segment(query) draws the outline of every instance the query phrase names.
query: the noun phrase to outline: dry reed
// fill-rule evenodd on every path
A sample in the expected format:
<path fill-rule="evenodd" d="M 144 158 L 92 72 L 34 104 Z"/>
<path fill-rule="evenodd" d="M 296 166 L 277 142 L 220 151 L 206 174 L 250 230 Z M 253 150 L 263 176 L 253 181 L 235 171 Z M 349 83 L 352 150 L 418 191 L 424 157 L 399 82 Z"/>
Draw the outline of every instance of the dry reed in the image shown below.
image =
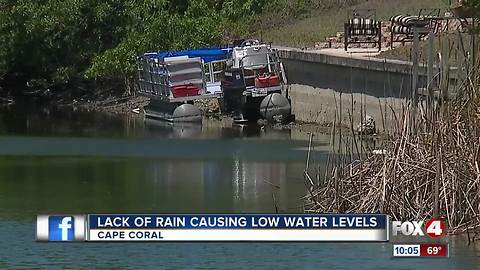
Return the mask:
<path fill-rule="evenodd" d="M 397 130 L 384 142 L 380 153 L 367 152 L 356 160 L 345 162 L 345 158 L 335 158 L 337 163 L 327 166 L 326 181 L 312 187 L 305 208 L 307 212 L 342 213 L 384 213 L 392 216 L 394 220 L 422 220 L 434 217 L 443 218 L 447 223 L 449 233 L 458 233 L 480 229 L 480 92 L 475 77 L 471 72 L 465 81 L 462 96 L 432 106 L 429 112 L 412 117 L 417 110 L 414 106 L 407 107 L 399 121 Z"/>

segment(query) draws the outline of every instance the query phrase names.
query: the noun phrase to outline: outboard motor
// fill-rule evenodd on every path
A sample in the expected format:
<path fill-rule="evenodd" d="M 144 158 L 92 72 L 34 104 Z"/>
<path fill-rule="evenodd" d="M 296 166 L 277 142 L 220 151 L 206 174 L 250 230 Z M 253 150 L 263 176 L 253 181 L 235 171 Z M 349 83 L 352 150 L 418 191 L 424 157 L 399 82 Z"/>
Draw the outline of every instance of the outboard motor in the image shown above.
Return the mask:
<path fill-rule="evenodd" d="M 224 79 L 222 82 L 223 95 L 227 112 L 233 112 L 234 118 L 239 118 L 243 119 L 243 108 L 246 102 L 246 98 L 243 94 L 246 88 L 244 77 L 242 69 L 238 68 L 234 68 L 224 71 Z"/>

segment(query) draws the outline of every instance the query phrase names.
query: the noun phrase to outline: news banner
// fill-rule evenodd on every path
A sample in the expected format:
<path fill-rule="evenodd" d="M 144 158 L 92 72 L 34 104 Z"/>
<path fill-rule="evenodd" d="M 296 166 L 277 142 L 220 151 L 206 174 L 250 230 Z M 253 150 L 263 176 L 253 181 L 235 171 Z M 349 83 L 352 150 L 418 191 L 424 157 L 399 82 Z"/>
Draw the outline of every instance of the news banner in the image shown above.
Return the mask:
<path fill-rule="evenodd" d="M 37 241 L 48 242 L 104 242 L 127 241 L 202 242 L 218 241 L 231 242 L 340 242 L 392 242 L 392 257 L 448 257 L 448 244 L 445 239 L 445 224 L 442 220 L 432 219 L 426 222 L 420 221 L 391 221 L 390 216 L 379 214 L 215 214 L 158 214 L 91 214 L 87 215 L 37 215 Z"/>

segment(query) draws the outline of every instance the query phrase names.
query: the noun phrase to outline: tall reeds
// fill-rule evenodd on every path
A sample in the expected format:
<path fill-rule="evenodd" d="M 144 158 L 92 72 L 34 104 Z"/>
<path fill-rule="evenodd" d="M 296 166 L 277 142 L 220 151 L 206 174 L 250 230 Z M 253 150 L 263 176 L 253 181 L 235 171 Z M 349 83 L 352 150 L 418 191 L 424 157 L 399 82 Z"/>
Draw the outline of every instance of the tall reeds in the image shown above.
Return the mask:
<path fill-rule="evenodd" d="M 436 217 L 446 219 L 450 233 L 456 233 L 480 229 L 480 102 L 479 77 L 474 68 L 480 66 L 464 51 L 470 64 L 465 76 L 456 83 L 462 85 L 461 94 L 446 99 L 439 95 L 438 99 L 423 104 L 430 104 L 428 110 L 421 110 L 419 106 L 411 103 L 407 106 L 400 117 L 387 121 L 397 121 L 395 131 L 389 132 L 387 138 L 382 142 L 381 151 L 363 151 L 358 158 L 345 162 L 346 158 L 332 158 L 336 163 L 328 167 L 325 179 L 322 183 L 312 188 L 305 207 L 310 212 L 365 213 L 384 213 L 390 215 L 396 220 L 420 220 Z M 353 140 L 362 140 L 352 128 Z"/>

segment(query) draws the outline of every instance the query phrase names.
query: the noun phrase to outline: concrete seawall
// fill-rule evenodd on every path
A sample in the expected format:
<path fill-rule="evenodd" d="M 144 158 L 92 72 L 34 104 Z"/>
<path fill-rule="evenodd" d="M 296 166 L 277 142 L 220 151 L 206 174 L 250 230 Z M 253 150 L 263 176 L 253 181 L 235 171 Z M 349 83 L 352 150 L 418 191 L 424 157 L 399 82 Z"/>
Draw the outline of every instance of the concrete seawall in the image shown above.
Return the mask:
<path fill-rule="evenodd" d="M 284 59 L 295 60 L 341 66 L 373 70 L 380 71 L 384 71 L 407 74 L 411 73 L 412 64 L 406 61 L 383 59 L 373 57 L 376 53 L 376 51 L 356 52 L 346 53 L 342 51 L 340 52 L 336 52 L 332 50 L 318 50 L 308 51 L 295 48 L 289 48 L 282 47 L 278 48 L 280 57 Z M 420 73 L 426 74 L 426 70 L 421 70 Z"/>
<path fill-rule="evenodd" d="M 294 84 L 301 84 L 324 89 L 333 89 L 340 92 L 349 93 L 362 93 L 377 97 L 392 97 L 403 98 L 411 96 L 412 77 L 411 72 L 412 68 L 412 64 L 404 61 L 380 59 L 369 56 L 360 56 L 353 53 L 349 54 L 332 53 L 323 53 L 323 51 L 304 51 L 297 49 L 287 48 L 283 48 L 278 50 L 285 67 L 289 83 Z M 419 87 L 426 87 L 426 69 L 422 67 L 419 71 Z"/>
<path fill-rule="evenodd" d="M 350 117 L 356 126 L 366 114 L 374 117 L 378 129 L 389 128 L 396 123 L 394 119 L 399 117 L 412 94 L 412 63 L 404 61 L 375 58 L 371 53 L 347 53 L 336 50 L 307 51 L 291 48 L 278 48 L 280 57 L 283 61 L 290 87 L 290 95 L 292 102 L 292 111 L 298 121 L 326 124 L 336 121 L 350 126 Z M 422 66 L 419 70 L 418 87 L 427 87 L 427 68 Z M 451 72 L 451 80 L 456 72 Z"/>

